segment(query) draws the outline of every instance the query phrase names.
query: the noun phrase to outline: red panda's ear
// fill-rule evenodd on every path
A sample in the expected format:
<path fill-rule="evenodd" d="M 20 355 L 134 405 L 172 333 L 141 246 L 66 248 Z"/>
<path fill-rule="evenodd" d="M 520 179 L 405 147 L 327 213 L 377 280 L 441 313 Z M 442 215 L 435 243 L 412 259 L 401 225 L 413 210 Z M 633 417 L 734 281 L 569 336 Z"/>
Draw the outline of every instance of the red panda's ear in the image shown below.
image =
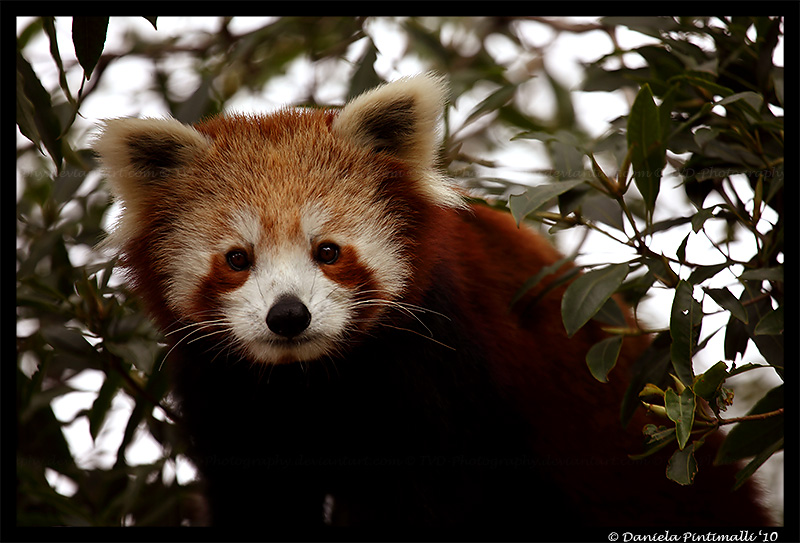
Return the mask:
<path fill-rule="evenodd" d="M 108 176 L 119 191 L 124 190 L 126 186 L 132 184 L 137 185 L 169 177 L 171 172 L 185 166 L 210 145 L 209 141 L 196 130 L 173 119 L 138 119 L 131 118 L 108 120 L 94 144 L 94 149 L 99 155 Z"/>
<path fill-rule="evenodd" d="M 422 75 L 389 83 L 361 95 L 346 105 L 333 122 L 333 132 L 354 139 L 360 144 L 371 148 L 376 151 L 386 151 L 421 168 L 429 168 L 433 166 L 436 148 L 436 123 L 443 110 L 447 89 L 444 79 L 431 75 Z"/>

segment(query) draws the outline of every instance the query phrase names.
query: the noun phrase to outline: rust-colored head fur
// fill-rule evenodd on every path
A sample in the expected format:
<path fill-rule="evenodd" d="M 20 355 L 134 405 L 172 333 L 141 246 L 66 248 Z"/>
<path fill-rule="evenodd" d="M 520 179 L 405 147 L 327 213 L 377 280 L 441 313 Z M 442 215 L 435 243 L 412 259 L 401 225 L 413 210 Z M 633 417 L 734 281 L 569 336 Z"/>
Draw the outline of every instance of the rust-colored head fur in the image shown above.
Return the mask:
<path fill-rule="evenodd" d="M 120 250 L 130 278 L 165 329 L 179 322 L 207 324 L 213 321 L 234 336 L 231 342 L 256 360 L 270 362 L 318 357 L 329 352 L 353 328 L 365 328 L 391 302 L 405 293 L 414 270 L 419 229 L 434 208 L 463 206 L 459 196 L 435 168 L 435 130 L 446 92 L 441 79 L 424 75 L 380 87 L 352 101 L 341 110 L 286 109 L 270 115 L 235 115 L 215 117 L 191 128 L 171 119 L 121 119 L 108 121 L 95 147 L 102 159 L 112 190 L 124 208 L 118 224 L 105 243 Z M 282 296 L 291 296 L 312 310 L 308 328 L 289 338 L 279 337 L 264 324 L 271 306 Z M 322 244 L 333 244 L 337 249 L 337 262 L 321 264 L 314 256 Z M 227 259 L 234 250 L 248 263 L 246 269 L 234 269 Z"/>

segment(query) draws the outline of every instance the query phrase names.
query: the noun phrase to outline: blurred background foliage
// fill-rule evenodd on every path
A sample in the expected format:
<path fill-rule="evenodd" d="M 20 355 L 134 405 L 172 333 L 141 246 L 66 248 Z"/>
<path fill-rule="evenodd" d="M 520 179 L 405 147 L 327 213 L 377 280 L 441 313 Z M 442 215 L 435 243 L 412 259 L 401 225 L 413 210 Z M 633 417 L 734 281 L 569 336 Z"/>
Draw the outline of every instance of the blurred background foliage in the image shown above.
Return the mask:
<path fill-rule="evenodd" d="M 441 164 L 456 181 L 494 205 L 505 208 L 510 196 L 513 215 L 557 236 L 555 241 L 593 282 L 571 282 L 572 297 L 594 291 L 595 302 L 584 307 L 565 296 L 563 321 L 570 331 L 592 318 L 604 321 L 614 336 L 587 356 L 588 370 L 603 382 L 626 334 L 655 333 L 620 413 L 624 421 L 637 406 L 643 386 L 651 410 L 667 412 L 663 424 L 647 429 L 651 450 L 671 445 L 685 468 L 705 432 L 716 430 L 732 396 L 730 376 L 770 372 L 750 394 L 751 420 L 735 425 L 717 461 L 749 459 L 744 478 L 783 446 L 783 178 L 783 68 L 773 61 L 784 29 L 781 17 L 664 18 L 614 17 L 596 19 L 473 17 L 430 18 L 288 17 L 253 20 L 222 18 L 195 20 L 180 35 L 159 33 L 165 18 L 41 17 L 17 20 L 17 525 L 22 526 L 186 525 L 203 523 L 201 490 L 184 455 L 185 446 L 169 396 L 162 339 L 113 271 L 114 260 L 93 251 L 114 213 L 90 148 L 91 134 L 101 116 L 169 115 L 188 123 L 225 111 L 275 108 L 285 102 L 309 106 L 339 104 L 386 80 L 429 69 L 448 75 L 452 107 L 446 112 Z M 579 81 L 567 83 L 552 70 L 556 45 L 566 40 L 583 49 L 605 43 L 579 67 Z M 588 95 L 622 104 L 619 115 L 597 129 L 591 115 L 609 116 L 585 106 Z M 628 328 L 611 294 L 619 293 L 638 310 L 640 329 Z M 695 411 L 695 427 L 671 420 L 669 410 L 687 404 Z M 606 238 L 619 248 L 592 260 L 590 246 Z M 782 477 L 776 476 L 774 505 L 782 519 Z M 659 299 L 652 323 L 638 308 Z M 552 270 L 545 270 L 520 288 L 530 288 Z M 81 451 L 69 436 L 81 435 L 88 445 Z M 80 398 L 79 408 L 66 408 L 66 398 Z M 152 444 L 145 455 L 133 453 L 144 442 Z M 710 316 L 722 317 L 721 325 L 709 326 Z"/>

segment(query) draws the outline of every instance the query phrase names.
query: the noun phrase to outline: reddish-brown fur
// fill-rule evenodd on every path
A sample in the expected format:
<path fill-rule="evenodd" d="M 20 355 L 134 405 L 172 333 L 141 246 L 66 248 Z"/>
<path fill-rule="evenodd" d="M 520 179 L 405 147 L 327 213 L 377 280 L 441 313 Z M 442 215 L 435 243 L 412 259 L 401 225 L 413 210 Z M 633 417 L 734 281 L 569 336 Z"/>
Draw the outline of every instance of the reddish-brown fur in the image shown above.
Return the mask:
<path fill-rule="evenodd" d="M 516 291 L 534 272 L 557 261 L 561 256 L 541 237 L 520 232 L 510 215 L 480 205 L 472 206 L 472 214 L 443 211 L 439 231 L 427 237 L 451 268 L 457 291 L 465 293 L 457 299 L 459 313 L 470 316 L 471 329 L 492 354 L 490 368 L 495 379 L 537 429 L 537 439 L 530 441 L 531 448 L 568 495 L 595 510 L 599 524 L 614 526 L 664 524 L 666 519 L 673 519 L 676 525 L 723 525 L 754 526 L 770 524 L 766 512 L 752 501 L 753 483 L 731 494 L 736 466 L 711 466 L 721 435 L 712 436 L 696 455 L 701 470 L 694 485 L 685 488 L 666 479 L 666 462 L 671 451 L 640 461 L 630 461 L 628 455 L 644 451 L 641 430 L 646 423 L 664 424 L 640 408 L 625 431 L 620 424 L 619 410 L 634 360 L 648 344 L 645 337 L 626 337 L 620 359 L 607 384 L 600 384 L 591 375 L 584 361 L 587 349 L 605 336 L 591 323 L 572 338 L 567 338 L 560 316 L 560 302 L 564 287 L 553 290 L 531 307 L 525 303 L 539 291 L 534 291 L 510 310 L 509 302 Z"/>
<path fill-rule="evenodd" d="M 421 135 L 392 138 L 394 123 L 381 124 L 380 108 L 366 109 L 360 126 L 357 107 L 340 127 L 334 111 L 284 111 L 268 116 L 217 117 L 195 126 L 208 142 L 177 132 L 171 145 L 168 130 L 150 140 L 179 163 L 165 175 L 161 152 L 150 158 L 138 143 L 106 145 L 108 167 L 121 170 L 115 190 L 131 205 L 118 238 L 133 285 L 163 330 L 218 310 L 220 297 L 236 293 L 264 263 L 257 247 L 241 245 L 219 248 L 196 273 L 189 301 L 169 293 L 172 239 L 185 214 L 194 213 L 198 234 L 208 245 L 233 228 L 227 206 L 242 204 L 259 220 L 255 229 L 266 247 L 303 247 L 311 264 L 320 245 L 343 233 L 357 238 L 366 217 L 373 226 L 386 219 L 398 263 L 409 270 L 401 296 L 379 288 L 384 280 L 354 244 L 342 243 L 336 261 L 316 265 L 323 276 L 355 295 L 354 323 L 333 353 L 309 363 L 297 380 L 281 381 L 295 370 L 288 355 L 267 371 L 273 382 L 238 362 L 244 355 L 232 350 L 217 358 L 220 336 L 211 334 L 197 345 L 181 344 L 175 355 L 178 390 L 197 444 L 196 458 L 253 461 L 272 454 L 359 454 L 364 450 L 381 457 L 430 451 L 445 457 L 462 445 L 468 453 L 517 455 L 522 440 L 526 452 L 521 471 L 559 496 L 541 495 L 543 507 L 566 522 L 575 506 L 577 524 L 630 525 L 760 525 L 768 523 L 765 511 L 754 503 L 752 483 L 731 495 L 735 467 L 709 465 L 719 440 L 712 437 L 697 454 L 701 471 L 694 486 L 684 488 L 665 479 L 665 455 L 634 462 L 627 455 L 642 451 L 641 427 L 649 421 L 641 408 L 625 431 L 617 415 L 633 362 L 647 344 L 646 337 L 626 337 L 618 365 L 605 386 L 593 379 L 584 362 L 587 349 L 605 336 L 595 322 L 568 339 L 560 318 L 562 286 L 532 302 L 547 284 L 546 280 L 512 307 L 510 301 L 525 280 L 561 257 L 542 237 L 516 225 L 509 215 L 481 205 L 455 206 L 425 174 L 432 168 L 421 150 L 428 140 Z M 412 522 L 495 522 L 504 512 L 492 509 L 494 502 L 527 510 L 539 487 L 509 489 L 508 496 L 485 496 L 484 491 L 498 491 L 493 472 L 454 470 L 454 478 L 437 487 L 438 472 L 408 469 L 346 472 L 344 487 L 339 477 L 302 469 L 281 479 L 274 471 L 227 472 L 212 462 L 207 472 L 222 524 L 272 512 L 274 522 L 313 518 L 281 509 L 285 493 L 301 504 L 306 498 L 292 494 L 304 485 L 332 493 L 349 516 L 368 523 L 387 518 Z M 309 202 L 333 216 L 320 239 L 307 240 L 299 208 Z M 252 477 L 255 484 L 278 488 L 260 507 L 238 497 L 238 477 Z M 433 107 L 405 97 L 389 105 L 411 120 L 398 126 L 409 131 L 420 109 Z M 254 269 L 233 269 L 225 259 L 231 248 L 245 252 Z M 385 305 L 363 303 L 373 299 L 408 304 L 405 311 L 388 311 Z M 549 520 L 514 512 L 510 521 L 535 524 Z M 374 492 L 396 502 L 396 511 L 375 504 Z M 317 381 L 316 367 L 329 362 L 336 368 Z M 223 411 L 243 404 L 237 417 L 229 418 Z M 412 316 L 407 308 L 414 305 L 431 311 Z M 125 176 L 142 175 L 138 185 Z M 369 130 L 379 135 L 370 147 Z M 514 422 L 495 418 L 508 413 Z M 464 416 L 453 405 L 470 410 Z M 211 364 L 196 357 L 216 358 Z M 487 519 L 473 517 L 486 510 Z"/>

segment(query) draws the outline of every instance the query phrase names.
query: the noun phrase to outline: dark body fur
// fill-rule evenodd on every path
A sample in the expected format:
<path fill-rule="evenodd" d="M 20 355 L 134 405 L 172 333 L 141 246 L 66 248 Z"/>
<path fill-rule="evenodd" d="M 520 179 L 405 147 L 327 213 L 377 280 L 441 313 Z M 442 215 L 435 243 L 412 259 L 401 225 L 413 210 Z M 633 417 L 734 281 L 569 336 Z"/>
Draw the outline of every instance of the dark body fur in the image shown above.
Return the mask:
<path fill-rule="evenodd" d="M 529 455 L 526 443 L 530 430 L 494 386 L 487 369 L 487 355 L 468 333 L 472 324 L 456 314 L 455 321 L 436 316 L 424 318 L 431 335 L 444 345 L 458 345 L 458 354 L 438 343 L 404 330 L 385 330 L 379 339 L 367 340 L 342 359 L 259 368 L 246 361 L 210 356 L 215 346 L 195 344 L 182 356 L 177 378 L 179 394 L 197 447 L 195 458 L 208 481 L 215 524 L 240 525 L 256 517 L 270 523 L 311 526 L 323 523 L 322 506 L 326 493 L 334 497 L 336 507 L 333 522 L 395 526 L 436 523 L 478 525 L 540 517 L 556 511 L 546 474 Z M 457 292 L 436 291 L 424 299 L 425 307 L 451 314 Z M 403 324 L 414 328 L 413 320 Z"/>
<path fill-rule="evenodd" d="M 560 333 L 541 337 L 536 349 L 521 350 L 537 327 L 556 330 L 549 315 L 556 314 L 561 295 L 558 289 L 532 306 L 516 311 L 505 341 L 493 312 L 508 313 L 508 306 L 491 297 L 477 300 L 470 297 L 470 284 L 493 281 L 466 257 L 454 268 L 441 262 L 429 271 L 429 288 L 419 297 L 420 305 L 449 317 L 429 313 L 422 317 L 426 327 L 402 314 L 341 357 L 302 364 L 263 366 L 232 357 L 212 344 L 190 343 L 175 359 L 177 390 L 195 446 L 193 457 L 207 481 L 214 525 L 322 526 L 325 495 L 335 497 L 332 523 L 394 527 L 450 525 L 487 528 L 503 526 L 499 534 L 511 534 L 511 528 L 545 522 L 550 527 L 661 525 L 753 525 L 767 522 L 764 512 L 752 502 L 747 490 L 729 494 L 734 467 L 711 467 L 716 439 L 697 453 L 701 474 L 693 487 L 681 487 L 665 478 L 666 455 L 632 463 L 626 456 L 642 450 L 641 424 L 649 421 L 640 413 L 626 433 L 615 416 L 624 390 L 629 364 L 623 360 L 611 385 L 594 383 L 580 355 L 569 364 L 554 361 L 552 353 L 582 347 L 591 337 L 600 338 L 598 327 L 591 324 L 571 343 Z M 447 231 L 475 242 L 501 234 L 513 222 L 479 205 L 472 211 L 459 212 Z M 438 239 L 443 247 L 456 246 L 446 235 Z M 481 538 L 482 531 L 461 533 L 463 538 Z M 499 365 L 505 358 L 518 364 L 517 368 Z"/>

